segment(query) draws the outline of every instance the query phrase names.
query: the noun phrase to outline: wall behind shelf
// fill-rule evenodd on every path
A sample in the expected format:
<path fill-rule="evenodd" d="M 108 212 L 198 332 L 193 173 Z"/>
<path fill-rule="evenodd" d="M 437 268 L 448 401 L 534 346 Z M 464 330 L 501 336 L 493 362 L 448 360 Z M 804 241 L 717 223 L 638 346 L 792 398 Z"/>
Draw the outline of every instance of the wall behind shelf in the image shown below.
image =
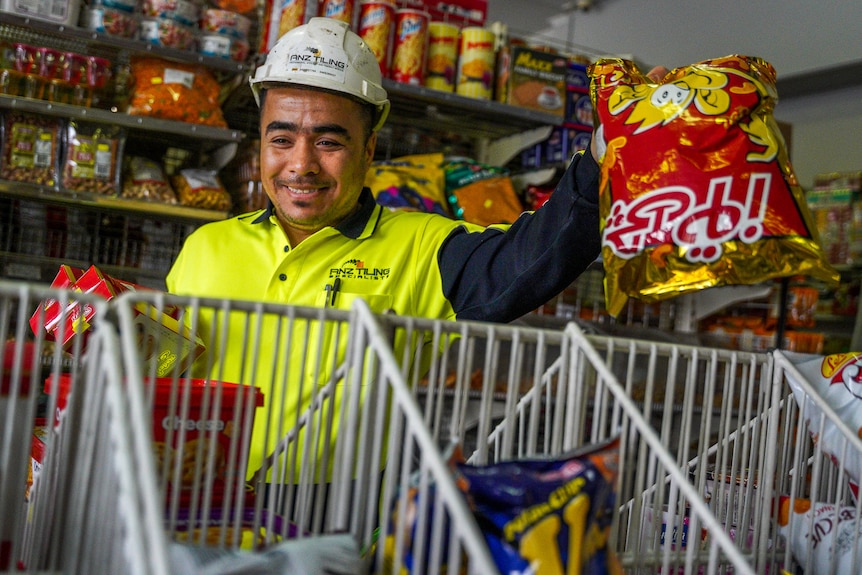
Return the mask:
<path fill-rule="evenodd" d="M 862 146 L 858 145 L 862 124 L 862 74 L 857 73 L 862 57 L 862 44 L 858 40 L 862 11 L 861 2 L 812 2 L 808 0 L 729 0 L 725 2 L 674 0 L 654 0 L 650 2 L 627 2 L 620 0 L 593 0 L 593 8 L 586 12 L 565 13 L 562 9 L 565 0 L 494 0 L 489 3 L 488 20 L 508 23 L 511 28 L 554 42 L 584 47 L 596 53 L 631 54 L 644 67 L 660 64 L 669 67 L 686 65 L 703 59 L 737 53 L 763 57 L 775 66 L 779 79 L 811 76 L 830 67 L 840 74 L 843 66 L 853 65 L 853 73 L 841 79 L 845 86 L 820 94 L 814 78 L 813 92 L 780 98 L 775 114 L 776 118 L 793 125 L 793 164 L 801 184 L 809 188 L 818 172 L 862 170 Z"/>

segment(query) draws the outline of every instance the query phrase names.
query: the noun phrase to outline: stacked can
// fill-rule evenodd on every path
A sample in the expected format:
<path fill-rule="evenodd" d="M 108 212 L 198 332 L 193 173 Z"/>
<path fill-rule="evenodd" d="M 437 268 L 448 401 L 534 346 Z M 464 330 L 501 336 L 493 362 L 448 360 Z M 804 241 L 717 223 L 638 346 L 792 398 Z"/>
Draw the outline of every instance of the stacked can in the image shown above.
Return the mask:
<path fill-rule="evenodd" d="M 278 7 L 279 5 L 278 35 L 271 41 L 273 43 L 284 34 L 290 30 L 304 23 L 306 11 L 306 0 L 275 0 Z"/>
<path fill-rule="evenodd" d="M 318 5 L 318 16 L 330 18 L 342 21 L 352 26 L 353 22 L 353 18 L 354 0 L 319 0 Z"/>
<path fill-rule="evenodd" d="M 455 87 L 455 76 L 457 63 L 459 28 L 453 24 L 440 21 L 434 21 L 429 24 L 429 32 L 428 49 L 426 61 L 426 70 L 425 87 L 447 92 L 453 92 Z"/>
<path fill-rule="evenodd" d="M 391 2 L 384 0 L 361 0 L 359 7 L 357 33 L 366 43 L 374 53 L 380 66 L 381 74 L 388 78 L 391 58 L 390 46 L 394 20 L 395 6 Z"/>
<path fill-rule="evenodd" d="M 460 95 L 481 99 L 490 99 L 493 93 L 494 83 L 494 71 L 496 62 L 495 45 L 495 34 L 490 30 L 480 27 L 466 27 L 461 30 L 460 37 L 460 45 L 456 86 L 456 92 Z"/>
<path fill-rule="evenodd" d="M 430 18 L 428 12 L 412 9 L 398 9 L 395 14 L 395 29 L 391 78 L 397 82 L 416 85 L 422 85 L 424 80 L 424 73 L 427 44 L 428 29 Z"/>

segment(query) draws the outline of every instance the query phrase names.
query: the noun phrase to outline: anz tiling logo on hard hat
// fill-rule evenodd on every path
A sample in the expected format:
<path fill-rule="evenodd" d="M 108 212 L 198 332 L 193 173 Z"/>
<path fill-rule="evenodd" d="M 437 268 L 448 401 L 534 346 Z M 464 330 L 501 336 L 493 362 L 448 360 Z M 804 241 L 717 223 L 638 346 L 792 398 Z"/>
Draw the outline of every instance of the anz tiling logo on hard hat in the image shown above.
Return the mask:
<path fill-rule="evenodd" d="M 342 71 L 346 68 L 346 62 L 335 58 L 327 58 L 323 57 L 321 51 L 317 48 L 309 46 L 304 49 L 302 53 L 293 53 L 289 55 L 289 62 L 336 69 Z"/>
<path fill-rule="evenodd" d="M 339 268 L 331 268 L 329 274 L 329 278 L 355 279 L 362 280 L 378 280 L 387 279 L 390 275 L 390 268 L 374 268 L 368 267 L 364 261 L 357 259 L 351 259 L 346 261 Z"/>

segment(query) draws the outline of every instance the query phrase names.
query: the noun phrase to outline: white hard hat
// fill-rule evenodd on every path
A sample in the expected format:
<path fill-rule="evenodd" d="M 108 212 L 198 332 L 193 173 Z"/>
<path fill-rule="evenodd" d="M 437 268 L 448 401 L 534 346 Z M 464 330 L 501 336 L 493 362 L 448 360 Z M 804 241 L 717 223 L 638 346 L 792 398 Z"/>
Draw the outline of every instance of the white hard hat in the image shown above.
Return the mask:
<path fill-rule="evenodd" d="M 390 105 L 386 91 L 382 85 L 382 78 L 378 61 L 369 46 L 356 34 L 350 30 L 347 23 L 330 18 L 314 17 L 308 23 L 292 29 L 282 36 L 268 54 L 265 63 L 259 66 L 249 81 L 256 101 L 260 106 L 260 90 L 270 84 L 294 84 L 321 88 L 350 95 L 378 108 L 374 131 L 382 126 L 388 114 Z"/>

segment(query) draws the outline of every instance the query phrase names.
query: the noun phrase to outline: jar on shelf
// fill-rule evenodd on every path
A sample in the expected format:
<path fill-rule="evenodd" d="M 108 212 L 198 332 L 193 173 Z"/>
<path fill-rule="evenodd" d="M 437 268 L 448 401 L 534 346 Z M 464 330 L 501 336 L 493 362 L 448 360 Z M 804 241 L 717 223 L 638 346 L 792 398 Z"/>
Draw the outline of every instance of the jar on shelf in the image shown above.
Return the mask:
<path fill-rule="evenodd" d="M 84 106 L 88 100 L 88 94 L 89 90 L 87 86 L 88 62 L 86 56 L 73 52 L 66 52 L 64 55 L 64 64 L 62 68 L 62 77 L 65 83 L 65 88 L 67 91 L 67 100 L 69 104 Z"/>
<path fill-rule="evenodd" d="M 110 107 L 110 82 L 112 74 L 111 62 L 104 58 L 93 56 L 87 56 L 87 83 L 89 94 L 89 101 L 84 105 L 98 107 Z"/>
<path fill-rule="evenodd" d="M 44 99 L 52 102 L 61 103 L 69 103 L 70 99 L 70 89 L 67 77 L 67 68 L 69 65 L 69 52 L 57 52 L 57 64 L 52 78 L 47 82 L 44 92 Z"/>
<path fill-rule="evenodd" d="M 11 50 L 11 65 L 9 79 L 8 78 L 9 89 L 8 93 L 12 95 L 31 97 L 35 97 L 35 93 L 37 82 L 36 78 L 32 77 L 36 74 L 35 66 L 36 58 L 36 47 L 21 43 L 13 43 Z"/>
<path fill-rule="evenodd" d="M 132 85 L 132 79 L 131 66 L 127 63 L 120 64 L 115 67 L 111 83 L 110 109 L 113 111 L 126 112 L 128 108 Z"/>
<path fill-rule="evenodd" d="M 11 43 L 0 40 L 0 94 L 15 96 L 19 95 L 20 90 L 21 76 L 16 67 L 16 53 Z"/>
<path fill-rule="evenodd" d="M 60 69 L 61 59 L 61 52 L 52 48 L 44 47 L 38 47 L 36 50 L 35 63 L 34 67 L 36 72 L 33 76 L 35 80 L 35 94 L 29 97 L 45 100 L 49 99 L 50 94 L 53 83 L 59 78 L 58 73 Z"/>

